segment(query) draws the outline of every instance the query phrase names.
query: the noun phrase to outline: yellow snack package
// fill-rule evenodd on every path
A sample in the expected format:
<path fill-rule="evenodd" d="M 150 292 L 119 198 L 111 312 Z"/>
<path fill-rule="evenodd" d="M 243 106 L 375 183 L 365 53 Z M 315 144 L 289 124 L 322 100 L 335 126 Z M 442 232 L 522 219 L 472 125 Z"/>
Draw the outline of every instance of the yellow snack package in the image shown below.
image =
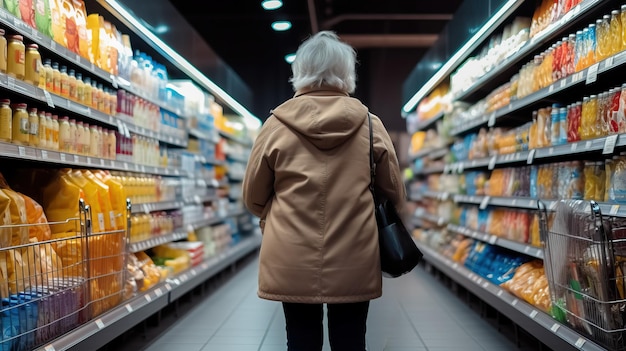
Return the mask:
<path fill-rule="evenodd" d="M 86 204 L 90 207 L 91 211 L 92 232 L 97 233 L 106 231 L 105 220 L 104 214 L 101 207 L 100 196 L 98 186 L 87 179 L 80 170 L 72 170 L 67 173 L 70 180 L 83 191 Z"/>
<path fill-rule="evenodd" d="M 9 208 L 10 203 L 10 199 L 5 193 L 0 190 L 0 247 L 9 247 L 11 244 L 11 238 L 12 236 L 10 227 L 8 227 L 11 223 L 11 214 Z"/>
<path fill-rule="evenodd" d="M 84 191 L 70 179 L 68 174 L 69 170 L 65 169 L 61 169 L 55 174 L 53 174 L 53 178 L 49 184 L 43 190 L 43 206 L 45 214 L 50 222 L 65 222 L 67 219 L 79 217 L 79 199 L 85 199 Z M 78 229 L 76 223 L 70 221 L 66 223 L 56 224 L 50 227 L 53 235 L 59 235 L 63 237 L 67 237 L 76 236 Z"/>
<path fill-rule="evenodd" d="M 23 194 L 20 194 L 24 200 L 28 224 L 32 225 L 28 227 L 29 235 L 29 239 L 36 238 L 40 242 L 50 240 L 51 236 L 51 230 L 48 221 L 41 205 L 36 202 L 31 198 Z"/>
<path fill-rule="evenodd" d="M 110 173 L 106 171 L 101 170 L 99 171 L 94 171 L 95 176 L 97 177 L 109 187 L 109 193 L 113 212 L 114 212 L 116 227 L 118 229 L 127 229 L 126 211 L 126 203 L 127 195 L 123 185 L 112 177 Z"/>
<path fill-rule="evenodd" d="M 103 182 L 94 175 L 91 171 L 87 170 L 82 170 L 82 174 L 87 180 L 98 188 L 98 199 L 100 208 L 104 218 L 103 221 L 105 230 L 108 231 L 116 230 L 117 228 L 115 214 L 112 208 L 109 187 Z"/>

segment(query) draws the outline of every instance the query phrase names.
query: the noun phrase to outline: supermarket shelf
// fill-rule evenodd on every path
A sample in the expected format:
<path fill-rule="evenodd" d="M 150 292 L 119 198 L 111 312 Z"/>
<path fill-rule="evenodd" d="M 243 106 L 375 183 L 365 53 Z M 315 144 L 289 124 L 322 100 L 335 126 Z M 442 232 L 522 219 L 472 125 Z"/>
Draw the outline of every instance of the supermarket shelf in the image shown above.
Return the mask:
<path fill-rule="evenodd" d="M 432 160 L 438 159 L 444 157 L 449 151 L 450 142 L 444 145 L 439 147 L 430 147 L 419 151 L 412 155 L 409 155 L 409 159 L 412 161 L 422 158 L 426 157 Z"/>
<path fill-rule="evenodd" d="M 227 157 L 229 160 L 243 163 L 247 163 L 248 161 L 248 157 L 250 156 L 235 154 L 227 154 Z"/>
<path fill-rule="evenodd" d="M 118 130 L 121 127 L 126 127 L 128 131 L 136 134 L 159 140 L 159 141 L 173 145 L 183 147 L 187 147 L 188 143 L 187 135 L 183 136 L 175 136 L 168 133 L 155 132 L 155 131 L 142 127 L 134 125 L 132 122 L 132 117 L 122 114 L 118 114 L 116 117 L 118 126 Z M 120 126 L 121 123 L 123 126 Z"/>
<path fill-rule="evenodd" d="M 261 243 L 261 235 L 253 234 L 249 237 L 244 239 L 237 244 L 229 248 L 224 252 L 220 253 L 197 266 L 179 274 L 175 279 L 169 279 L 172 289 L 169 295 L 169 301 L 170 303 L 176 300 L 192 289 L 216 274 L 234 263 L 244 256 L 258 248 Z"/>
<path fill-rule="evenodd" d="M 243 145 L 246 146 L 251 147 L 253 143 L 251 140 L 244 139 L 230 134 L 222 131 L 219 131 L 219 135 L 225 138 Z"/>
<path fill-rule="evenodd" d="M 498 236 L 478 231 L 465 227 L 452 224 L 448 224 L 447 229 L 452 232 L 459 234 L 501 247 L 530 256 L 541 259 L 545 258 L 544 257 L 543 249 L 535 246 L 498 237 Z"/>
<path fill-rule="evenodd" d="M 73 166 L 115 170 L 153 174 L 175 176 L 184 176 L 188 173 L 183 170 L 176 168 L 139 165 L 134 163 L 72 154 L 49 150 L 45 150 L 32 147 L 0 142 L 0 156 L 16 159 L 42 162 L 68 166 Z"/>
<path fill-rule="evenodd" d="M 217 135 L 212 135 L 202 131 L 196 128 L 192 128 L 189 130 L 189 134 L 194 137 L 200 139 L 208 141 L 214 143 L 218 143 L 219 139 Z"/>
<path fill-rule="evenodd" d="M 549 86 L 518 100 L 510 102 L 507 106 L 485 115 L 477 119 L 452 128 L 451 135 L 459 135 L 486 124 L 491 127 L 496 124 L 498 119 L 503 118 L 511 113 L 531 105 L 557 93 L 571 88 L 576 85 L 583 83 L 589 83 L 596 80 L 598 75 L 610 72 L 613 68 L 626 65 L 626 51 L 623 51 L 592 66 L 565 78 L 558 80 Z"/>
<path fill-rule="evenodd" d="M 243 240 L 223 253 L 206 261 L 198 266 L 190 269 L 173 278 L 158 284 L 146 292 L 142 293 L 100 316 L 96 319 L 88 322 L 48 344 L 36 349 L 42 351 L 81 350 L 89 351 L 98 349 L 128 330 L 129 326 L 136 325 L 155 313 L 161 310 L 169 304 L 179 298 L 184 294 L 221 271 L 234 264 L 241 258 L 255 250 L 260 246 L 260 235 L 254 235 Z"/>
<path fill-rule="evenodd" d="M 444 114 L 443 110 L 436 115 L 428 119 L 421 121 L 417 124 L 417 131 L 421 131 L 427 129 L 433 125 L 439 120 L 443 118 Z"/>
<path fill-rule="evenodd" d="M 186 231 L 180 229 L 176 231 L 165 235 L 162 235 L 154 237 L 144 240 L 138 242 L 130 243 L 130 251 L 134 253 L 144 251 L 151 248 L 164 244 L 178 240 L 187 239 L 188 235 Z"/>
<path fill-rule="evenodd" d="M 161 211 L 181 208 L 185 205 L 186 201 L 178 200 L 180 201 L 167 201 L 146 203 L 134 204 L 132 206 L 131 213 L 135 214 L 138 213 L 148 213 L 157 211 Z"/>
<path fill-rule="evenodd" d="M 529 40 L 517 52 L 501 62 L 501 64 L 484 75 L 473 84 L 466 89 L 455 96 L 453 100 L 465 100 L 483 88 L 496 77 L 515 65 L 525 57 L 530 56 L 532 52 L 536 51 L 548 41 L 559 38 L 561 31 L 574 25 L 579 19 L 583 18 L 585 13 L 592 9 L 599 4 L 608 0 L 586 0 L 571 10 L 558 21 L 550 25 L 540 33 Z"/>
<path fill-rule="evenodd" d="M 198 221 L 184 225 L 190 229 L 196 230 L 205 227 L 220 223 L 226 220 L 226 219 L 242 215 L 248 212 L 245 210 L 234 210 L 229 212 L 224 216 L 220 216 L 216 215 L 202 219 Z"/>
<path fill-rule="evenodd" d="M 425 213 L 423 209 L 419 208 L 414 214 L 414 218 L 423 221 L 432 222 L 430 223 L 435 223 L 440 226 L 444 225 L 447 221 L 442 217 L 438 216 L 427 213 Z"/>
<path fill-rule="evenodd" d="M 424 255 L 427 263 L 433 266 L 459 284 L 506 316 L 552 349 L 561 351 L 566 350 L 604 351 L 606 350 L 565 325 L 558 322 L 549 315 L 535 307 L 519 299 L 504 289 L 484 279 L 456 262 L 444 257 L 422 243 L 417 242 Z"/>
<path fill-rule="evenodd" d="M 436 165 L 438 166 L 434 166 L 426 167 L 422 169 L 415 170 L 414 174 L 419 175 L 427 175 L 436 173 L 440 173 L 444 171 L 444 165 Z"/>

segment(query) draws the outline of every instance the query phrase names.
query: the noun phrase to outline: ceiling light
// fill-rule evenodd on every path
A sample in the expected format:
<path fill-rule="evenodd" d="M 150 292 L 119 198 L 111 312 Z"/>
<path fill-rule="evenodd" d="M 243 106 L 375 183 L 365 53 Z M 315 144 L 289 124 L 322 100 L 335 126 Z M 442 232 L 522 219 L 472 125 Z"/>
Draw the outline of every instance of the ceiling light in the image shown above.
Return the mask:
<path fill-rule="evenodd" d="M 286 62 L 290 64 L 293 63 L 296 57 L 296 54 L 294 53 L 293 53 L 286 55 L 284 58 Z"/>
<path fill-rule="evenodd" d="M 276 21 L 271 24 L 272 29 L 276 31 L 285 31 L 291 28 L 292 25 L 290 21 Z"/>
<path fill-rule="evenodd" d="M 282 7 L 283 4 L 281 0 L 264 0 L 261 5 L 266 10 L 274 10 L 279 8 Z"/>

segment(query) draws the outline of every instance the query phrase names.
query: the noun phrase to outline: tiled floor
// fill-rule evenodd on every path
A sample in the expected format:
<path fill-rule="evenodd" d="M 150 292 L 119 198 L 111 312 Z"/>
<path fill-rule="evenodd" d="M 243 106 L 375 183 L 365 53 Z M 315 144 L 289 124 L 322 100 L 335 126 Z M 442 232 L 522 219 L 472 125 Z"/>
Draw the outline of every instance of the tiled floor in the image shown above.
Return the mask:
<path fill-rule="evenodd" d="M 473 351 L 532 350 L 536 347 L 517 347 L 511 337 L 497 331 L 490 319 L 481 318 L 479 313 L 424 269 L 418 268 L 412 273 L 397 279 L 384 279 L 384 296 L 371 302 L 367 336 L 369 351 L 398 351 L 421 350 L 444 351 Z M 256 294 L 257 261 L 255 255 L 243 268 L 205 298 L 195 297 L 188 312 L 160 323 L 160 329 L 156 335 L 145 334 L 145 338 L 131 336 L 118 345 L 106 348 L 117 351 L 133 350 L 166 351 L 282 351 L 286 350 L 285 323 L 280 303 L 260 300 Z M 331 350 L 326 340 L 324 350 Z"/>

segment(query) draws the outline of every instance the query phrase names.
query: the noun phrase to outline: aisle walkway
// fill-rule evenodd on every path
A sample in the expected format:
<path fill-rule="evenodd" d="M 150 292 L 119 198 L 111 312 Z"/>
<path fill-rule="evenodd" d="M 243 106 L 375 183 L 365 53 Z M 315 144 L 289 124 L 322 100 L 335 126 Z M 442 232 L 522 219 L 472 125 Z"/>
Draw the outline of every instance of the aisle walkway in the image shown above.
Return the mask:
<path fill-rule="evenodd" d="M 384 279 L 384 296 L 371 302 L 367 339 L 369 351 L 399 351 L 420 350 L 443 351 L 475 351 L 530 350 L 536 347 L 518 348 L 511 338 L 496 330 L 488 320 L 481 318 L 479 314 L 433 276 L 421 268 L 400 279 Z M 257 281 L 256 277 L 258 264 L 255 255 L 238 273 L 205 299 L 194 298 L 195 307 L 169 325 L 157 336 L 149 340 L 125 340 L 122 347 L 115 346 L 114 351 L 132 350 L 163 351 L 286 351 L 285 323 L 280 304 L 259 299 L 256 294 Z M 327 340 L 323 351 L 330 350 Z"/>

